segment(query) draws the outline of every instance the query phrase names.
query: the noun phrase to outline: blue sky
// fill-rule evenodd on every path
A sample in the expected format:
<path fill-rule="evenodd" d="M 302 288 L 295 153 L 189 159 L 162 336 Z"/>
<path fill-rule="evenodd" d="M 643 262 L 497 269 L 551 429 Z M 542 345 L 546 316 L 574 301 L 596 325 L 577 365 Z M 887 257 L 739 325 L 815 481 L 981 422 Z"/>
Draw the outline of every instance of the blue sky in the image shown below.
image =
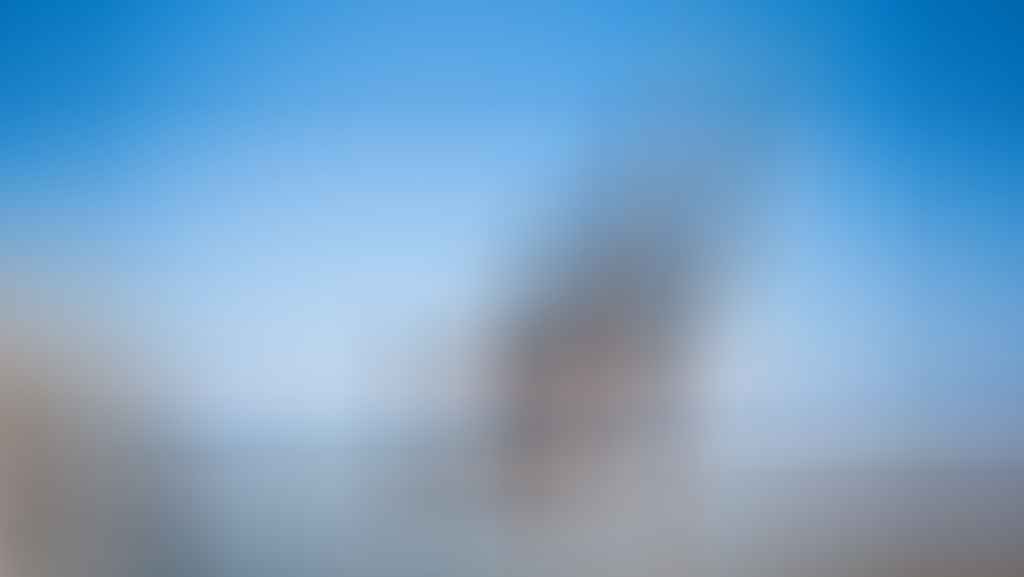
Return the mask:
<path fill-rule="evenodd" d="M 664 88 L 697 114 L 743 118 L 773 126 L 790 204 L 772 220 L 781 247 L 760 274 L 748 352 L 783 334 L 787 351 L 764 367 L 787 393 L 743 391 L 731 400 L 738 420 L 779 432 L 782 447 L 822 419 L 840 436 L 870 447 L 901 439 L 907 443 L 986 445 L 1024 436 L 1012 423 L 1024 399 L 1019 286 L 1024 279 L 1021 182 L 1021 56 L 1012 7 L 899 2 L 745 5 L 670 2 L 521 4 L 381 2 L 349 3 L 181 2 L 157 8 L 103 1 L 14 6 L 0 41 L 0 120 L 0 255 L 50 271 L 68 287 L 96 292 L 131 309 L 202 386 L 266 390 L 289 379 L 321 384 L 345 380 L 346 358 L 375 338 L 387 340 L 408 318 L 443 314 L 466 304 L 524 236 L 555 190 L 566 182 L 594 135 L 651 107 L 651 94 Z M 368 336 L 367 310 L 395 325 Z"/>

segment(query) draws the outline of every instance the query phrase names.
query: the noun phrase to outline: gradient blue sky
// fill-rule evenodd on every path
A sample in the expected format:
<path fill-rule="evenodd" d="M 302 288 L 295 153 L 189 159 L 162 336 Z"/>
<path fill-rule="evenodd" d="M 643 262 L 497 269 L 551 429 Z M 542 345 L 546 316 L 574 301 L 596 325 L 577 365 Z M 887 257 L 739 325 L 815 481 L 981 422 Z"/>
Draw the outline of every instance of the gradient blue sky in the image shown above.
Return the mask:
<path fill-rule="evenodd" d="M 1019 287 L 1024 278 L 1024 199 L 1020 193 L 1022 156 L 1020 10 L 972 3 L 763 3 L 603 2 L 525 3 L 499 7 L 486 3 L 179 2 L 157 7 L 104 1 L 87 3 L 19 3 L 5 8 L 0 61 L 0 255 L 19 266 L 50 271 L 68 292 L 90 291 L 130 311 L 200 387 L 240 389 L 239 399 L 278 398 L 275 388 L 296 380 L 334 387 L 373 339 L 388 340 L 408 318 L 464 308 L 525 233 L 553 189 L 563 184 L 594 134 L 648 107 L 651 88 L 669 86 L 689 108 L 713 115 L 751 117 L 773 125 L 787 207 L 771 218 L 778 244 L 751 279 L 750 304 L 731 371 L 744 385 L 723 396 L 731 421 L 757 450 L 813 451 L 807 443 L 854 451 L 916 455 L 953 448 L 960 456 L 1021 455 L 1024 368 Z"/>

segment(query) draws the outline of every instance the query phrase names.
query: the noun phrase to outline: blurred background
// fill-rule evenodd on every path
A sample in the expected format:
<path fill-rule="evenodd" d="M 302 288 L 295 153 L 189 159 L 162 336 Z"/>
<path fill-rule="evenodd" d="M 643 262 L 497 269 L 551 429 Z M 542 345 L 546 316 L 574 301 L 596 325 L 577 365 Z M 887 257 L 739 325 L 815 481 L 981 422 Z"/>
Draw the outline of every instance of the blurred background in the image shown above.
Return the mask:
<path fill-rule="evenodd" d="M 488 444 L 500 420 L 501 391 L 519 386 L 503 368 L 505 327 L 585 261 L 638 262 L 608 249 L 649 228 L 652 244 L 691 243 L 701 265 L 652 256 L 623 284 L 679 289 L 652 272 L 679 268 L 697 292 L 620 311 L 626 318 L 671 317 L 672 331 L 637 329 L 663 347 L 655 360 L 575 324 L 593 376 L 684 363 L 656 380 L 687 392 L 674 401 L 685 426 L 653 437 L 683 441 L 679 468 L 698 489 L 686 506 L 688 554 L 663 574 L 627 564 L 609 575 L 1014 575 L 1024 571 L 1024 477 L 1023 234 L 1021 79 L 1015 7 L 982 4 L 647 2 L 184 2 L 153 6 L 102 0 L 5 5 L 0 42 L 0 507 L 0 574 L 17 577 L 99 575 L 594 575 L 581 569 L 537 569 L 538 554 L 508 547 L 493 497 L 437 499 L 424 495 L 446 471 L 463 480 L 504 457 Z M 651 188 L 679 197 L 686 218 L 664 224 L 644 198 Z M 585 302 L 607 283 L 588 277 L 553 302 Z M 594 233 L 601 213 L 631 232 Z M 585 387 L 565 390 L 572 406 L 595 396 Z M 654 390 L 638 385 L 622 394 L 651 402 Z M 556 343 L 577 342 L 557 329 L 539 329 Z M 616 296 L 574 314 L 612 309 Z M 560 363 L 573 354 L 538 344 Z M 629 550 L 650 558 L 644 538 Z M 670 230 L 700 231 L 683 241 Z"/>

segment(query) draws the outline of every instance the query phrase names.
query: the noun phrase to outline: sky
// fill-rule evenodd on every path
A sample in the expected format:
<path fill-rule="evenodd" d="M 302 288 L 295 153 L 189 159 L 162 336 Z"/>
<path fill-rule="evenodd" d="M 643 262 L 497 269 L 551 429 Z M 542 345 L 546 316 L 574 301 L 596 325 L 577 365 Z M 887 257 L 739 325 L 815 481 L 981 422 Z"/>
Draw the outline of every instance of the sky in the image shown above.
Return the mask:
<path fill-rule="evenodd" d="M 253 414 L 294 404 L 304 410 L 357 404 L 365 395 L 353 374 L 389 344 L 422 338 L 408 328 L 470 314 L 509 266 L 509 254 L 541 234 L 539 222 L 602 133 L 663 107 L 768 131 L 764 184 L 779 195 L 764 212 L 766 238 L 738 293 L 717 401 L 727 448 L 744 459 L 826 457 L 1016 459 L 1024 457 L 1024 431 L 1016 416 L 1024 405 L 1023 318 L 1019 295 L 1024 259 L 1020 50 L 1014 29 L 1020 10 L 983 3 L 806 3 L 566 2 L 562 3 L 240 2 L 214 1 L 146 6 L 120 1 L 28 3 L 6 7 L 0 45 L 0 256 L 17 275 L 39 275 L 61 297 L 85 295 L 134 322 L 134 331 L 183 377 L 183 396 L 231 414 Z"/>

